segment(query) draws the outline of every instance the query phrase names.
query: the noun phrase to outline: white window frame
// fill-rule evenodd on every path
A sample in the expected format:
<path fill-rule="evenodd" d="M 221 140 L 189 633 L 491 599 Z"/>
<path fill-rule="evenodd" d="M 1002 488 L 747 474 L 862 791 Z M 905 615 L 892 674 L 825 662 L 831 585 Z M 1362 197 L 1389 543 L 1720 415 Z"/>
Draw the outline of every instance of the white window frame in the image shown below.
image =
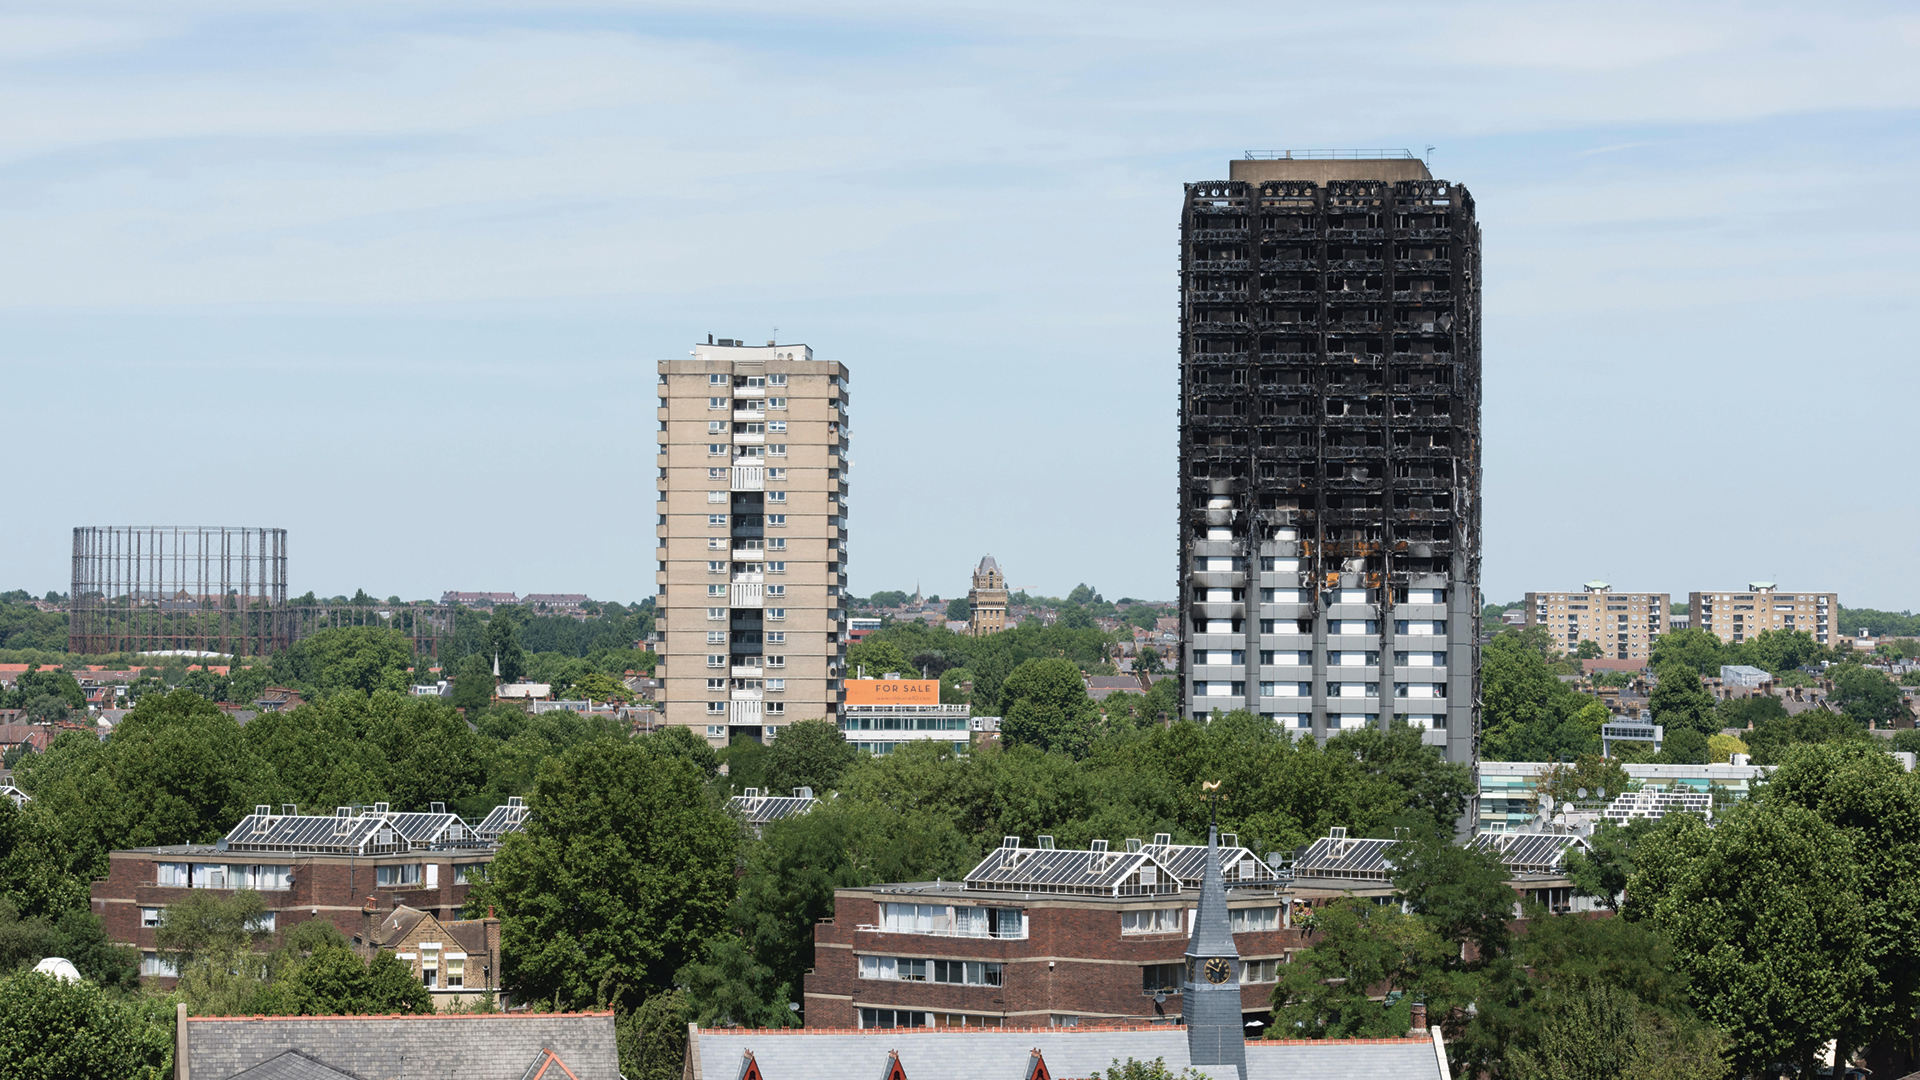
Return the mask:
<path fill-rule="evenodd" d="M 729 609 L 724 607 L 710 607 L 706 609 L 708 621 L 723 621 L 727 619 Z"/>
<path fill-rule="evenodd" d="M 728 656 L 725 654 L 707 654 L 707 667 L 725 669 L 728 665 Z"/>
<path fill-rule="evenodd" d="M 709 421 L 708 434 L 728 434 L 728 429 L 725 421 Z"/>
<path fill-rule="evenodd" d="M 765 616 L 767 621 L 784 621 L 786 617 L 786 613 L 784 608 L 770 608 L 765 609 Z"/>
<path fill-rule="evenodd" d="M 787 457 L 787 444 L 781 443 L 779 444 L 768 444 L 766 448 L 770 457 Z"/>
<path fill-rule="evenodd" d="M 766 515 L 766 527 L 771 528 L 783 528 L 787 526 L 787 515 L 783 513 L 781 514 L 770 514 Z"/>
<path fill-rule="evenodd" d="M 718 701 L 710 701 L 706 702 L 706 711 L 708 715 L 725 715 L 727 708 L 727 702 L 723 700 Z"/>

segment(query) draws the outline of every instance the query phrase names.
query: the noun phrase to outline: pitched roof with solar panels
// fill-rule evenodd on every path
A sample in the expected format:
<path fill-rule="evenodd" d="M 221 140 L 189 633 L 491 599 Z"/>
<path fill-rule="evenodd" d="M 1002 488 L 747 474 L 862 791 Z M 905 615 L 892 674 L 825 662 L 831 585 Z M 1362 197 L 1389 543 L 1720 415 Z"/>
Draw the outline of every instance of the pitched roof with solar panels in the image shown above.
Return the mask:
<path fill-rule="evenodd" d="M 1089 850 L 1061 850 L 1054 847 L 1052 835 L 1041 835 L 1036 848 L 1023 847 L 1019 836 L 1005 836 L 1002 846 L 994 850 L 965 877 L 964 886 L 967 890 L 1100 896 L 1153 896 L 1179 894 L 1182 881 L 1144 850 L 1110 851 L 1106 840 L 1093 840 Z"/>
<path fill-rule="evenodd" d="M 474 827 L 474 832 L 485 842 L 497 843 L 504 834 L 520 830 L 524 825 L 529 812 L 520 796 L 510 796 L 505 804 L 494 808 L 480 824 Z"/>
<path fill-rule="evenodd" d="M 821 801 L 815 797 L 810 787 L 794 788 L 792 796 L 777 796 L 766 793 L 757 788 L 748 787 L 741 796 L 733 796 L 729 801 L 729 809 L 743 820 L 756 837 L 760 836 L 764 826 L 774 821 L 795 817 L 808 812 Z"/>
<path fill-rule="evenodd" d="M 341 806 L 331 815 L 301 815 L 293 805 L 283 805 L 279 814 L 269 805 L 259 805 L 230 831 L 218 845 L 222 849 L 239 852 L 319 854 L 366 856 L 433 850 L 488 847 L 491 842 L 438 802 L 427 812 L 393 812 L 385 802 L 367 806 Z"/>
<path fill-rule="evenodd" d="M 1391 839 L 1371 839 L 1349 838 L 1345 827 L 1332 827 L 1329 836 L 1317 840 L 1295 859 L 1293 872 L 1296 879 L 1330 879 L 1390 881 L 1395 869 L 1388 857 L 1388 849 L 1398 841 Z"/>
<path fill-rule="evenodd" d="M 1591 844 L 1576 835 L 1555 833 L 1521 832 L 1517 833 L 1484 833 L 1474 838 L 1471 847 L 1496 852 L 1512 874 L 1559 874 L 1564 872 L 1564 860 L 1567 850 L 1575 847 L 1591 852 Z"/>
<path fill-rule="evenodd" d="M 1141 845 L 1139 840 L 1128 840 L 1129 850 L 1143 851 L 1165 867 L 1187 888 L 1198 889 L 1205 869 L 1208 849 L 1206 844 L 1172 844 L 1170 834 L 1158 833 L 1151 844 Z M 1238 844 L 1237 833 L 1222 833 L 1220 839 L 1220 853 L 1223 878 L 1226 887 L 1255 886 L 1275 887 L 1280 883 L 1280 875 L 1250 850 Z"/>

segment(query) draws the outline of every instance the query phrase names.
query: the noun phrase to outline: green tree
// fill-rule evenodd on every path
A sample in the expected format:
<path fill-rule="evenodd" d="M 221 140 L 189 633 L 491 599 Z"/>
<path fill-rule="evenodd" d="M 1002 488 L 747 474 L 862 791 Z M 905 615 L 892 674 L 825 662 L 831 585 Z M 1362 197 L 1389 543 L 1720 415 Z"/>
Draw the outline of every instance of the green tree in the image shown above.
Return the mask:
<path fill-rule="evenodd" d="M 720 754 L 726 767 L 730 790 L 734 794 L 741 794 L 749 787 L 762 790 L 766 788 L 766 771 L 768 748 L 760 738 L 750 735 L 743 734 L 734 736 L 727 748 Z"/>
<path fill-rule="evenodd" d="M 1828 674 L 1835 684 L 1830 699 L 1845 715 L 1870 727 L 1889 727 L 1896 719 L 1907 715 L 1900 688 L 1882 673 L 1856 664 L 1839 664 L 1829 669 Z"/>
<path fill-rule="evenodd" d="M 858 756 L 858 751 L 849 743 L 832 720 L 818 719 L 797 722 L 782 728 L 766 755 L 764 781 L 768 790 L 784 794 L 804 785 L 822 796 L 839 785 L 841 778 Z"/>
<path fill-rule="evenodd" d="M 901 649 L 888 640 L 870 638 L 851 647 L 848 652 L 847 669 L 859 677 L 878 678 L 890 673 L 917 676 L 918 671 Z"/>
<path fill-rule="evenodd" d="M 972 610 L 970 601 L 964 597 L 955 597 L 947 602 L 946 611 L 946 618 L 950 621 L 966 621 L 970 619 Z"/>
<path fill-rule="evenodd" d="M 1480 954 L 1471 964 L 1481 964 L 1506 953 L 1511 936 L 1509 926 L 1519 899 L 1510 884 L 1508 871 L 1496 852 L 1459 846 L 1438 835 L 1417 835 L 1390 848 L 1395 872 L 1393 882 L 1412 912 L 1423 915 L 1431 927 L 1447 942 L 1472 941 Z"/>
<path fill-rule="evenodd" d="M 73 859 L 61 836 L 58 821 L 40 800 L 21 808 L 6 798 L 0 798 L 0 899 L 10 904 L 18 917 L 53 919 L 66 911 L 87 909 L 89 892 L 86 880 L 71 869 Z"/>
<path fill-rule="evenodd" d="M 413 974 L 411 967 L 383 949 L 369 962 L 337 943 L 318 947 L 292 970 L 286 994 L 298 1013 L 304 1015 L 339 1015 L 409 1013 L 431 1013 L 434 1009 L 431 995 Z"/>
<path fill-rule="evenodd" d="M 11 900 L 0 895 L 0 972 L 33 965 L 45 958 L 57 956 L 69 960 L 85 979 L 108 990 L 131 991 L 138 987 L 138 953 L 134 949 L 112 943 L 96 914 L 83 908 L 67 910 L 54 918 L 42 916 L 21 919 Z"/>
<path fill-rule="evenodd" d="M 493 616 L 486 624 L 481 653 L 490 666 L 497 660 L 501 681 L 516 682 L 526 673 L 526 654 L 520 642 L 512 611 L 502 608 L 495 611 Z"/>
<path fill-rule="evenodd" d="M 1793 748 L 1757 797 L 1764 808 L 1792 807 L 1813 812 L 1843 835 L 1862 879 L 1858 895 L 1867 928 L 1866 958 L 1873 971 L 1869 991 L 1852 1003 L 1852 1016 L 1840 1035 L 1846 1047 L 1864 1047 L 1882 1038 L 1904 1039 L 1920 1006 L 1920 880 L 1912 871 L 1920 862 L 1920 777 L 1906 772 L 1893 758 L 1865 742 L 1810 745 Z"/>
<path fill-rule="evenodd" d="M 1570 846 L 1565 856 L 1565 868 L 1577 894 L 1601 900 L 1610 909 L 1617 910 L 1634 868 L 1634 852 L 1637 845 L 1647 836 L 1661 829 L 1663 819 L 1677 823 L 1679 815 L 1669 815 L 1668 819 L 1632 818 L 1622 823 L 1603 821 L 1590 838 L 1591 852 Z"/>
<path fill-rule="evenodd" d="M 1697 818 L 1685 817 L 1640 844 L 1628 890 L 1627 916 L 1648 919 L 1673 943 L 1678 967 L 1691 978 L 1701 1015 L 1731 1035 L 1733 1067 L 1741 1073 L 1756 1073 L 1779 1061 L 1798 1065 L 1811 1076 L 1815 1053 L 1826 1041 L 1858 1027 L 1872 991 L 1867 913 L 1860 897 L 1864 881 L 1847 837 L 1817 813 L 1782 801 L 1739 807 L 1710 830 Z"/>
<path fill-rule="evenodd" d="M 1272 1022 L 1267 1032 L 1269 1038 L 1399 1038 L 1409 1029 L 1411 1005 L 1417 996 L 1435 1003 L 1449 996 L 1442 971 L 1452 950 L 1421 918 L 1402 914 L 1397 906 L 1350 898 L 1333 901 L 1315 910 L 1313 921 L 1316 943 L 1283 966 L 1272 996 Z M 1397 1004 L 1385 1005 L 1369 995 L 1382 988 L 1403 991 Z"/>
<path fill-rule="evenodd" d="M 1708 736 L 1698 729 L 1690 727 L 1678 727 L 1667 732 L 1664 738 L 1662 749 L 1656 760 L 1669 764 L 1705 764 L 1709 756 Z"/>
<path fill-rule="evenodd" d="M 597 742 L 578 746 L 543 764 L 528 804 L 532 812 L 526 830 L 509 835 L 498 851 L 486 883 L 472 890 L 468 906 L 495 905 L 501 917 L 506 984 L 524 1000 L 544 1000 L 565 1008 L 614 1003 L 631 1008 L 667 982 L 720 927 L 733 894 L 735 858 L 742 839 L 738 822 L 718 805 L 699 766 L 657 736 L 629 742 Z"/>
<path fill-rule="evenodd" d="M 1604 653 L 1598 642 L 1591 639 L 1584 639 L 1579 641 L 1571 655 L 1573 659 L 1585 660 L 1602 658 Z"/>
<path fill-rule="evenodd" d="M 242 889 L 224 897 L 205 890 L 192 890 L 188 897 L 164 908 L 155 943 L 179 974 L 176 990 L 192 1012 L 201 1015 L 241 1015 L 254 1011 L 255 1001 L 268 979 L 267 954 L 255 948 L 269 936 L 262 926 L 267 907 L 257 892 Z"/>
<path fill-rule="evenodd" d="M 694 1019 L 684 993 L 675 989 L 649 995 L 640 1006 L 621 1014 L 615 1024 L 621 1074 L 631 1080 L 681 1080 L 685 1061 L 688 1023 Z"/>
<path fill-rule="evenodd" d="M 83 710 L 86 706 L 85 695 L 74 676 L 56 668 L 43 668 L 29 664 L 29 670 L 16 679 L 12 692 L 13 707 L 26 707 L 44 697 L 50 697 L 70 709 Z"/>
<path fill-rule="evenodd" d="M 402 631 L 380 627 L 347 627 L 320 630 L 294 645 L 291 656 L 295 678 L 321 696 L 343 690 L 354 690 L 369 694 L 385 689 L 406 694 L 409 689 L 408 670 L 413 661 L 411 641 Z"/>
<path fill-rule="evenodd" d="M 1713 698 L 1690 666 L 1675 663 L 1656 670 L 1657 682 L 1649 697 L 1649 704 L 1655 722 L 1665 727 L 1668 738 L 1672 738 L 1678 729 L 1691 729 L 1705 735 L 1717 731 Z"/>
<path fill-rule="evenodd" d="M 588 672 L 573 682 L 568 689 L 569 697 L 574 700 L 631 703 L 635 697 L 624 683 L 607 674 L 596 672 Z"/>
<path fill-rule="evenodd" d="M 145 696 L 102 743 L 89 734 L 70 732 L 23 765 L 22 784 L 59 826 L 76 873 L 104 876 L 107 852 L 117 849 L 184 843 L 211 843 L 224 835 L 248 808 L 248 783 L 255 770 L 236 720 L 191 691 Z"/>
<path fill-rule="evenodd" d="M 1030 659 L 1019 666 L 1002 685 L 1002 740 L 1009 744 L 1030 745 L 1046 750 L 1063 752 L 1076 757 L 1085 753 L 1092 740 L 1097 710 L 1086 692 L 1079 667 L 1065 659 Z"/>
<path fill-rule="evenodd" d="M 868 800 L 843 798 L 828 801 L 806 814 L 768 824 L 762 843 L 751 845 L 725 930 L 709 940 L 699 963 L 687 966 L 675 980 L 688 987 L 693 1007 L 704 1023 L 724 1017 L 778 1027 L 792 1020 L 787 1005 L 800 1000 L 804 973 L 814 966 L 814 925 L 834 915 L 834 890 L 886 882 L 961 877 L 975 862 L 974 853 L 949 817 L 936 811 L 882 806 Z"/>
<path fill-rule="evenodd" d="M 0 1073 L 8 1077 L 85 1080 L 109 1077 L 133 1080 L 158 1080 L 171 1075 L 173 1034 L 165 1003 L 138 1000 L 116 1001 L 95 985 L 84 981 L 68 981 L 36 972 L 23 972 L 0 978 Z"/>
<path fill-rule="evenodd" d="M 453 681 L 453 691 L 448 703 L 457 708 L 472 710 L 486 707 L 491 702 L 495 689 L 496 681 L 492 673 L 492 662 L 490 657 L 476 653 L 465 657 L 459 663 Z"/>
<path fill-rule="evenodd" d="M 1466 765 L 1447 762 L 1436 748 L 1423 744 L 1421 731 L 1397 720 L 1386 732 L 1373 727 L 1343 732 L 1329 740 L 1330 751 L 1352 754 L 1365 773 L 1379 777 L 1405 793 L 1404 813 L 1394 820 L 1437 834 L 1451 835 L 1474 790 L 1471 773 Z"/>
<path fill-rule="evenodd" d="M 1792 747 L 1803 744 L 1857 742 L 1870 744 L 1874 738 L 1869 734 L 1862 723 L 1852 718 L 1821 708 L 1790 715 L 1782 715 L 1761 721 L 1746 741 L 1751 748 L 1754 764 L 1777 765 Z"/>
<path fill-rule="evenodd" d="M 1742 661 L 1776 675 L 1798 670 L 1832 655 L 1832 650 L 1817 643 L 1811 634 L 1805 630 L 1769 629 L 1760 632 L 1740 645 Z"/>
<path fill-rule="evenodd" d="M 1717 635 L 1704 629 L 1689 628 L 1660 635 L 1656 640 L 1651 653 L 1649 665 L 1656 672 L 1675 664 L 1691 668 L 1698 676 L 1709 677 L 1718 676 L 1720 667 L 1728 661 L 1725 654 L 1725 647 Z"/>
<path fill-rule="evenodd" d="M 1112 1059 L 1112 1065 L 1104 1074 L 1098 1070 L 1091 1071 L 1092 1080 L 1208 1080 L 1207 1074 L 1190 1066 L 1177 1073 L 1167 1066 L 1163 1057 L 1158 1057 L 1147 1063 L 1130 1057 L 1123 1063 L 1117 1059 Z"/>

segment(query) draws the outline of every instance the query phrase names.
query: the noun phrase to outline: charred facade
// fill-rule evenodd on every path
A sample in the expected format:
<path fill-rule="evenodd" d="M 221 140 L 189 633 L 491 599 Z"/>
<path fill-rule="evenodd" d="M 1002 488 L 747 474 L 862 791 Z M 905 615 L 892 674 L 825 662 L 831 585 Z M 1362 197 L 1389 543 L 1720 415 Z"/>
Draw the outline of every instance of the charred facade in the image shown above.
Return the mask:
<path fill-rule="evenodd" d="M 1300 738 L 1407 719 L 1454 762 L 1477 759 L 1480 524 L 1480 237 L 1471 196 L 1461 185 L 1432 179 L 1418 159 L 1404 157 L 1235 161 L 1228 181 L 1187 184 L 1182 218 L 1180 544 L 1184 703 L 1192 716 L 1242 708 L 1265 714 Z"/>

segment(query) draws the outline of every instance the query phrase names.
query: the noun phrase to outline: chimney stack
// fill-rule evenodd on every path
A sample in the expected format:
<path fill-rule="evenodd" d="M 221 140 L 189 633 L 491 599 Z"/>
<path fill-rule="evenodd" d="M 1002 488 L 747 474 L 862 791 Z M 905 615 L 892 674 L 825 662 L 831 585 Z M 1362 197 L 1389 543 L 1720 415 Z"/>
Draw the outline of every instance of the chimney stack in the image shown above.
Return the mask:
<path fill-rule="evenodd" d="M 1424 1002 L 1416 1001 L 1411 1005 L 1411 1021 L 1412 1029 L 1409 1034 L 1413 1036 L 1423 1036 L 1427 1034 L 1426 1006 Z"/>

